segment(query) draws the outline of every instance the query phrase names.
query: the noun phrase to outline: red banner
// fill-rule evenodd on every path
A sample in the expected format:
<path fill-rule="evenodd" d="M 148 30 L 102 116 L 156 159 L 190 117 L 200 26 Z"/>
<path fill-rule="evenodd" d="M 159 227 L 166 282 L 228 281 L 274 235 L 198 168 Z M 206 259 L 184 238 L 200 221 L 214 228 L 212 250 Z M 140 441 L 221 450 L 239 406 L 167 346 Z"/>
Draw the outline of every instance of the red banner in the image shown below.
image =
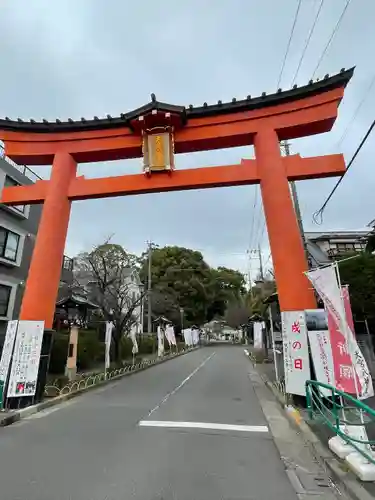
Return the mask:
<path fill-rule="evenodd" d="M 328 309 L 328 326 L 330 334 L 334 369 L 335 381 L 336 388 L 347 393 L 356 395 L 356 388 L 353 375 L 356 374 L 357 387 L 359 394 L 362 394 L 363 390 L 360 380 L 353 366 L 352 356 L 350 354 L 348 350 L 348 345 L 344 333 L 340 331 L 340 325 L 337 324 L 332 313 Z M 354 334 L 354 324 L 349 295 L 348 287 L 342 287 L 342 295 L 344 304 L 346 320 L 350 328 L 350 334 L 356 344 L 356 341 Z"/>

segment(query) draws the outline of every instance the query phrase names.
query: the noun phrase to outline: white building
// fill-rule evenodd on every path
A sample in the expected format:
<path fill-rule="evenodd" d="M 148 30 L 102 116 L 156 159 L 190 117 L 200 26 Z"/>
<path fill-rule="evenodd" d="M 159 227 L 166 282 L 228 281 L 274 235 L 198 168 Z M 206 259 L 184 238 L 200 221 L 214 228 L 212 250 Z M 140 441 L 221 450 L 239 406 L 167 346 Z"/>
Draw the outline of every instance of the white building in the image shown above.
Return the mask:
<path fill-rule="evenodd" d="M 143 333 L 143 300 L 142 296 L 143 290 L 143 285 L 136 269 L 131 268 L 127 268 L 121 270 L 123 282 L 123 290 L 118 293 L 118 297 L 121 302 L 123 314 L 126 314 L 133 306 L 136 303 L 133 313 L 135 320 L 131 328 L 136 333 Z M 77 285 L 89 299 L 98 303 L 96 287 L 97 281 L 93 279 L 92 274 L 88 271 L 83 272 L 79 270 L 79 274 L 76 275 Z"/>
<path fill-rule="evenodd" d="M 310 232 L 305 232 L 306 245 L 311 261 L 312 267 L 328 263 L 341 257 L 346 254 L 356 252 L 362 252 L 365 248 L 369 237 L 374 231 L 374 221 L 364 228 L 357 230 L 318 231 Z"/>

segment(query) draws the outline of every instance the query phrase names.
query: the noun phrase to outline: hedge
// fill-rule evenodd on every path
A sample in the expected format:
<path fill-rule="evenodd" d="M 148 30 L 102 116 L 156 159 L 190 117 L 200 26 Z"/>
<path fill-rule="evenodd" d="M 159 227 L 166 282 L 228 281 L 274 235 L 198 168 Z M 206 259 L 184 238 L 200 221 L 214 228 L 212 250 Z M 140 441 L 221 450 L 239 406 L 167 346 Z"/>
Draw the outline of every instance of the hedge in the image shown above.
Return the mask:
<path fill-rule="evenodd" d="M 96 331 L 83 330 L 79 332 L 77 359 L 77 367 L 78 371 L 86 370 L 96 366 L 104 361 L 105 346 L 104 343 L 99 341 Z M 64 374 L 68 350 L 69 338 L 69 333 L 55 333 L 54 335 L 49 368 L 49 373 L 54 374 Z"/>

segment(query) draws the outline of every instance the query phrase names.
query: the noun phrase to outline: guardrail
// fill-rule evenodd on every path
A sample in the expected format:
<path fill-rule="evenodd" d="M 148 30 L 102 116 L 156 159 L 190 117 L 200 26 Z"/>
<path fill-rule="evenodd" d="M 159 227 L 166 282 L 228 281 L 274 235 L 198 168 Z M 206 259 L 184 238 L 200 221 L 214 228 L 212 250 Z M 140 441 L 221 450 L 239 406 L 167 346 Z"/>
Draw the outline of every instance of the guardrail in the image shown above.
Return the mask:
<path fill-rule="evenodd" d="M 358 439 L 344 432 L 346 426 L 363 426 L 368 427 L 375 424 L 375 411 L 367 405 L 348 394 L 324 383 L 308 380 L 306 383 L 306 394 L 308 414 L 311 420 L 318 416 L 332 431 L 362 455 L 370 463 L 375 464 L 374 454 L 375 446 L 375 440 L 370 439 L 364 440 Z M 329 390 L 329 395 L 322 394 L 321 389 Z"/>
<path fill-rule="evenodd" d="M 178 352 L 166 355 L 161 358 L 156 358 L 148 359 L 132 365 L 128 365 L 122 368 L 117 369 L 92 375 L 78 381 L 72 381 L 61 388 L 53 384 L 45 386 L 44 396 L 50 398 L 64 395 L 79 391 L 100 383 L 106 380 L 109 380 L 124 374 L 136 371 L 147 367 L 163 360 L 177 356 L 192 349 L 183 349 Z"/>

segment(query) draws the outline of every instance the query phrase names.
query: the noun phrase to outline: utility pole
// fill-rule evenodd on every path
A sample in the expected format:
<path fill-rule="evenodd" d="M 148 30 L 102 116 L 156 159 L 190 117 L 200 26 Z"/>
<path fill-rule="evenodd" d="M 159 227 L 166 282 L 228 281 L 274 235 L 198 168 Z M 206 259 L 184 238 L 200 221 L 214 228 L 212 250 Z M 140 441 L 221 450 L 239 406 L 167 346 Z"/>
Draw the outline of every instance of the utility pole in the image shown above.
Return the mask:
<path fill-rule="evenodd" d="M 295 181 L 290 181 L 290 185 L 293 202 L 297 220 L 302 240 L 306 258 L 309 263 L 309 258 L 307 248 L 305 235 L 303 225 L 302 217 L 300 209 L 296 185 Z M 287 140 L 282 143 L 286 157 L 290 155 L 290 150 L 288 141 Z"/>
<path fill-rule="evenodd" d="M 253 291 L 251 273 L 251 251 L 250 249 L 246 251 L 249 257 L 248 266 L 248 272 L 249 288 L 250 296 L 253 297 Z"/>
<path fill-rule="evenodd" d="M 264 278 L 263 264 L 262 257 L 261 247 L 259 243 L 258 250 L 259 260 L 260 272 L 260 276 L 263 282 Z"/>
<path fill-rule="evenodd" d="M 152 303 L 151 299 L 152 291 L 151 289 L 152 285 L 151 279 L 152 272 L 151 274 L 152 266 L 152 242 L 150 241 L 146 243 L 148 243 L 148 281 L 147 296 L 148 312 L 148 333 L 152 333 Z"/>

